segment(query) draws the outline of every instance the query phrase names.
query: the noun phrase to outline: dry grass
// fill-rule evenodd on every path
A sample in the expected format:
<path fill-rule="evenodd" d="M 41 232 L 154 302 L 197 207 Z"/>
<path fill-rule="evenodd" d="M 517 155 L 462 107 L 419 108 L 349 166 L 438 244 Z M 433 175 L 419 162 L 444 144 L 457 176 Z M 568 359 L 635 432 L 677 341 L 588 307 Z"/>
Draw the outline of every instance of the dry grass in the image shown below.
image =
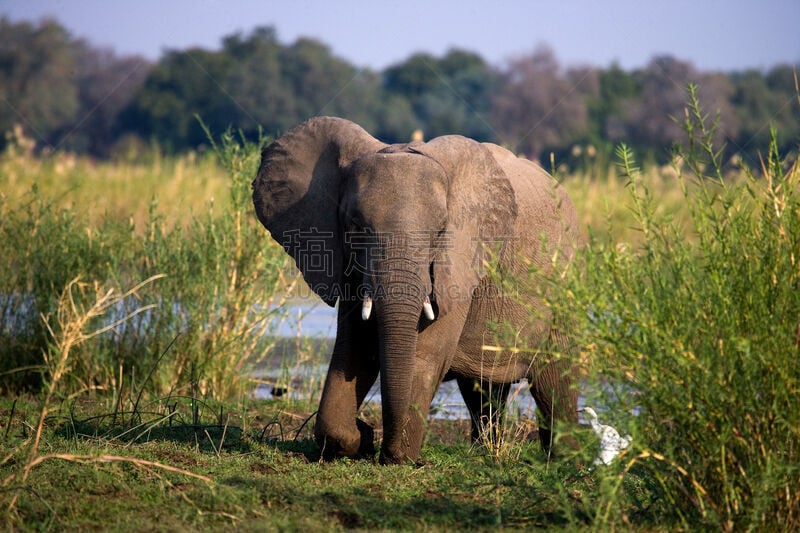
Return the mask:
<path fill-rule="evenodd" d="M 580 224 L 581 236 L 586 243 L 590 233 L 596 239 L 621 246 L 634 245 L 642 241 L 642 234 L 637 225 L 630 191 L 631 183 L 617 167 L 613 166 L 604 173 L 607 177 L 596 179 L 589 174 L 579 173 L 563 177 L 562 183 L 576 206 Z M 690 214 L 686 208 L 685 197 L 678 182 L 677 170 L 674 166 L 654 167 L 643 168 L 637 178 L 637 187 L 648 192 L 654 200 L 653 208 L 655 217 L 668 220 L 682 227 L 689 228 Z M 732 183 L 742 182 L 746 179 L 743 172 L 732 172 L 727 178 Z"/>
<path fill-rule="evenodd" d="M 12 209 L 26 202 L 33 187 L 52 200 L 55 208 L 68 208 L 80 212 L 91 228 L 107 217 L 115 217 L 130 221 L 138 232 L 145 231 L 152 214 L 159 215 L 167 231 L 177 223 L 210 209 L 220 214 L 230 207 L 229 178 L 212 153 L 199 154 L 192 152 L 178 156 L 165 156 L 155 149 L 124 161 L 97 161 L 91 158 L 60 152 L 37 158 L 29 150 L 25 139 L 17 139 L 0 157 L 0 189 L 8 207 Z M 639 237 L 634 229 L 627 181 L 613 164 L 595 172 L 575 172 L 559 177 L 576 205 L 584 238 L 591 230 L 596 235 L 615 231 L 607 238 L 622 242 L 637 242 Z M 639 179 L 658 200 L 660 212 L 676 214 L 680 220 L 688 219 L 682 212 L 683 196 L 675 181 L 676 169 L 666 166 L 645 168 Z"/>
<path fill-rule="evenodd" d="M 0 189 L 9 208 L 13 209 L 29 201 L 30 193 L 35 190 L 51 199 L 54 208 L 79 212 L 89 227 L 96 227 L 107 217 L 127 220 L 139 232 L 144 232 L 153 213 L 161 216 L 166 230 L 170 229 L 179 221 L 187 221 L 191 216 L 213 209 L 219 213 L 229 208 L 230 201 L 227 192 L 229 179 L 212 154 L 199 155 L 193 152 L 175 157 L 165 157 L 155 151 L 135 161 L 98 161 L 88 157 L 60 152 L 41 157 L 12 148 L 0 155 Z"/>
<path fill-rule="evenodd" d="M 22 468 L 4 480 L 1 486 L 6 487 L 15 482 L 19 485 L 25 484 L 33 468 L 51 456 L 39 454 L 41 440 L 51 403 L 60 390 L 62 378 L 70 369 L 73 349 L 90 339 L 114 329 L 136 315 L 149 309 L 154 306 L 141 306 L 123 317 L 97 329 L 92 329 L 97 319 L 106 316 L 121 302 L 137 294 L 143 287 L 164 276 L 158 275 L 147 279 L 122 294 L 115 294 L 113 289 L 105 290 L 95 284 L 81 283 L 79 279 L 73 279 L 62 292 L 54 324 L 50 316 L 41 316 L 52 338 L 51 348 L 44 356 L 46 375 L 42 405 L 38 422 L 32 437 L 28 444 L 27 460 Z M 7 509 L 10 513 L 14 512 L 19 492 L 14 492 Z M 87 306 L 85 302 L 90 291 L 94 293 L 94 302 Z M 56 458 L 72 460 L 66 456 Z"/>

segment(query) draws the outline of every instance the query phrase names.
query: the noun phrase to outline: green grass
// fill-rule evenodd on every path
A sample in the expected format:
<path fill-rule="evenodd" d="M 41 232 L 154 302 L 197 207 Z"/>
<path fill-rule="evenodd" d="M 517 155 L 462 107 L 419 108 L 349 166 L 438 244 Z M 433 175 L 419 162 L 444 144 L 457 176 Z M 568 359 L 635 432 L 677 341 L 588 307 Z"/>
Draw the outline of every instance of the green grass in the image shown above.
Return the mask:
<path fill-rule="evenodd" d="M 93 223 L 91 193 L 80 208 L 74 204 L 82 195 L 72 192 L 73 203 L 65 202 L 59 184 L 43 191 L 42 187 L 52 181 L 53 163 L 36 165 L 45 179 L 34 179 L 30 192 L 21 193 L 12 187 L 0 200 L 0 317 L 0 390 L 38 389 L 47 370 L 41 358 L 65 324 L 54 316 L 63 310 L 59 303 L 68 286 L 78 312 L 89 305 L 94 295 L 110 290 L 121 291 L 153 276 L 161 276 L 97 320 L 111 321 L 144 304 L 155 306 L 130 320 L 110 334 L 79 345 L 62 388 L 67 393 L 95 390 L 119 396 L 125 388 L 143 389 L 159 394 L 178 390 L 188 393 L 190 385 L 212 398 L 236 398 L 250 393 L 254 385 L 248 379 L 248 369 L 269 356 L 272 345 L 265 337 L 272 319 L 281 313 L 291 287 L 300 282 L 279 246 L 272 244 L 251 211 L 250 184 L 259 160 L 259 145 L 240 142 L 226 134 L 215 149 L 228 182 L 223 190 L 229 207 L 218 212 L 212 203 L 199 213 L 191 203 L 195 185 L 183 174 L 202 175 L 210 166 L 205 160 L 196 163 L 197 173 L 176 172 L 164 189 L 180 188 L 190 194 L 165 194 L 170 217 L 161 214 L 164 204 L 134 190 L 127 197 L 133 211 L 150 204 L 145 226 L 137 227 L 127 213 L 107 215 Z M 2 179 L 11 184 L 17 183 L 11 170 L 18 155 L 4 155 Z M 87 190 L 104 190 L 104 186 L 87 173 Z M 126 174 L 126 166 L 113 175 Z M 44 326 L 49 319 L 53 332 Z M 184 168 L 180 161 L 173 167 Z"/>
<path fill-rule="evenodd" d="M 137 431 L 130 431 L 128 419 L 120 414 L 112 424 L 112 404 L 87 399 L 66 402 L 52 412 L 45 427 L 41 460 L 32 470 L 25 484 L 7 476 L 20 472 L 17 454 L 0 464 L 0 479 L 7 479 L 0 493 L 0 503 L 7 504 L 12 494 L 19 495 L 12 512 L 6 515 L 6 526 L 23 530 L 198 530 L 236 528 L 242 530 L 358 529 L 363 530 L 446 530 L 525 529 L 548 526 L 577 529 L 591 525 L 600 486 L 594 474 L 569 464 L 548 463 L 535 442 L 520 443 L 520 455 L 515 461 L 498 461 L 484 450 L 467 445 L 467 426 L 460 422 L 441 423 L 433 429 L 420 465 L 387 468 L 368 461 L 319 462 L 319 448 L 309 440 L 310 424 L 297 431 L 306 419 L 284 414 L 287 405 L 272 401 L 252 401 L 231 412 L 222 404 L 205 406 L 196 421 L 189 402 L 181 402 L 172 410 L 167 400 L 136 417 Z M 10 448 L 25 444 L 37 415 L 37 402 L 22 398 L 11 419 L 9 400 L 0 403 L 0 418 L 12 422 L 3 442 Z M 625 480 L 630 495 L 629 516 L 643 512 L 649 503 L 640 499 L 639 479 L 634 473 Z M 277 421 L 283 425 L 284 437 L 271 430 Z"/>

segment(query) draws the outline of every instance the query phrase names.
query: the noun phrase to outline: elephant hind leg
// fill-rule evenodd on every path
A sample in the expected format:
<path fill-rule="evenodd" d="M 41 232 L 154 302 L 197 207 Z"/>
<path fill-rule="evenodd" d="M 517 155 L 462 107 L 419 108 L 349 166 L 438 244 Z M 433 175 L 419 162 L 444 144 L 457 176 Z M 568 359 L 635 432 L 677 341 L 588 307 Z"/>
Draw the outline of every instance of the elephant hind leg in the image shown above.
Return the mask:
<path fill-rule="evenodd" d="M 539 424 L 539 437 L 541 445 L 544 451 L 549 454 L 554 450 L 553 446 L 556 439 L 555 427 L 558 422 L 577 424 L 577 404 L 578 394 L 572 383 L 574 372 L 573 366 L 569 360 L 557 360 L 534 368 L 529 376 L 530 388 L 538 409 L 542 414 Z M 574 438 L 567 435 L 561 440 L 567 447 L 575 449 L 579 446 Z"/>
<path fill-rule="evenodd" d="M 461 393 L 470 414 L 472 431 L 471 435 L 473 443 L 484 443 L 494 446 L 500 442 L 507 398 L 510 387 L 509 383 L 496 383 L 469 378 L 458 377 L 457 382 Z"/>

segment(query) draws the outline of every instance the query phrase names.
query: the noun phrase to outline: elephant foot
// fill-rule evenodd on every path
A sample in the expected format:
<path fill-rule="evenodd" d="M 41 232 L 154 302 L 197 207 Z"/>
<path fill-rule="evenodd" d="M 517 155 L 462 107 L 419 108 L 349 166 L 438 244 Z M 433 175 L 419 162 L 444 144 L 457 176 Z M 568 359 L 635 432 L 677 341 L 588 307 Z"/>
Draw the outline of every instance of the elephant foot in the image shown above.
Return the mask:
<path fill-rule="evenodd" d="M 388 438 L 384 433 L 384 439 L 381 446 L 379 461 L 381 465 L 397 465 L 401 464 L 410 465 L 418 465 L 419 461 L 422 439 L 422 434 L 411 431 L 410 432 L 408 426 L 403 433 L 401 438 Z"/>
<path fill-rule="evenodd" d="M 315 439 L 320 447 L 323 461 L 329 461 L 341 457 L 345 457 L 357 459 L 364 458 L 373 458 L 375 454 L 374 437 L 374 430 L 370 425 L 360 419 L 356 419 L 356 432 L 346 431 L 340 427 L 332 427 L 320 422 L 315 430 Z"/>
<path fill-rule="evenodd" d="M 382 449 L 380 454 L 379 461 L 381 465 L 388 465 L 411 464 L 416 464 L 416 462 L 410 458 L 408 456 L 405 452 L 393 453 L 388 450 L 384 450 Z"/>

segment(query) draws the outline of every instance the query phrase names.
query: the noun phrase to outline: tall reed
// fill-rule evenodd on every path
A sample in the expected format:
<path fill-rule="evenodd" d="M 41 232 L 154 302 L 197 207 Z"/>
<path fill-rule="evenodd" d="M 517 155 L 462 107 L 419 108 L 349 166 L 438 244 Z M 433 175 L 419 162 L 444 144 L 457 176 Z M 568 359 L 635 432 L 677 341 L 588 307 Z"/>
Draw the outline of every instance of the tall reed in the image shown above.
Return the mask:
<path fill-rule="evenodd" d="M 49 335 L 39 317 L 57 310 L 60 291 L 75 277 L 118 288 L 160 273 L 167 276 L 159 284 L 144 288 L 138 295 L 158 306 L 127 321 L 112 334 L 82 344 L 64 384 L 83 391 L 85 384 L 119 395 L 121 389 L 146 389 L 155 394 L 188 393 L 191 387 L 212 398 L 238 398 L 252 391 L 249 369 L 270 354 L 271 344 L 265 337 L 286 298 L 288 288 L 298 281 L 279 247 L 266 238 L 253 213 L 249 189 L 259 161 L 260 143 L 247 142 L 226 132 L 213 147 L 223 176 L 227 176 L 227 197 L 222 210 L 211 200 L 203 212 L 193 213 L 178 195 L 166 195 L 167 207 L 152 198 L 144 227 L 138 227 L 132 218 L 111 213 L 96 220 L 85 215 L 90 208 L 76 196 L 73 202 L 63 202 L 62 192 L 40 187 L 36 176 L 24 174 L 19 153 L 5 153 L 0 158 L 4 181 L 23 175 L 34 180 L 29 192 L 17 197 L 0 196 L 0 310 L 0 392 L 40 387 Z M 191 174 L 208 169 L 206 164 L 193 167 L 179 178 L 184 184 L 195 179 L 198 187 L 204 187 L 207 177 Z M 109 320 L 125 315 L 136 302 L 120 302 Z M 39 163 L 39 171 L 48 174 L 47 165 Z M 131 205 L 148 199 L 128 198 Z"/>
<path fill-rule="evenodd" d="M 598 406 L 604 421 L 634 435 L 632 447 L 613 467 L 596 472 L 601 482 L 594 520 L 602 528 L 623 524 L 633 497 L 624 484 L 633 474 L 642 480 L 637 498 L 649 502 L 646 515 L 664 528 L 736 530 L 791 530 L 800 528 L 800 319 L 800 179 L 797 162 L 777 154 L 777 133 L 758 173 L 745 168 L 746 181 L 732 182 L 724 176 L 720 147 L 713 146 L 715 124 L 698 105 L 696 88 L 690 85 L 688 105 L 683 123 L 688 141 L 676 151 L 675 180 L 683 195 L 689 224 L 682 224 L 658 209 L 659 197 L 647 189 L 627 147 L 621 146 L 617 154 L 628 185 L 640 240 L 637 246 L 621 246 L 590 236 L 567 287 L 550 301 L 555 312 L 571 322 L 583 350 L 581 362 L 589 374 L 582 387 L 588 404 Z"/>
<path fill-rule="evenodd" d="M 42 315 L 41 318 L 50 336 L 50 343 L 44 355 L 43 388 L 42 400 L 36 425 L 33 429 L 32 435 L 14 448 L 5 452 L 0 460 L 0 466 L 18 461 L 20 467 L 0 481 L 0 505 L 6 507 L 5 520 L 7 528 L 16 529 L 23 521 L 18 512 L 17 503 L 26 486 L 33 469 L 45 461 L 59 460 L 83 463 L 122 462 L 179 473 L 211 483 L 208 477 L 157 462 L 114 455 L 77 455 L 65 453 L 42 453 L 42 441 L 45 430 L 45 422 L 51 414 L 54 403 L 63 398 L 64 392 L 63 383 L 73 370 L 77 348 L 93 339 L 116 330 L 132 318 L 153 308 L 154 304 L 137 306 L 125 316 L 115 317 L 114 311 L 118 304 L 135 297 L 139 291 L 164 276 L 158 275 L 147 279 L 121 294 L 112 289 L 107 290 L 98 284 L 86 283 L 77 278 L 70 281 L 60 294 L 57 308 L 52 315 Z M 86 384 L 86 389 L 91 389 L 91 384 Z"/>

